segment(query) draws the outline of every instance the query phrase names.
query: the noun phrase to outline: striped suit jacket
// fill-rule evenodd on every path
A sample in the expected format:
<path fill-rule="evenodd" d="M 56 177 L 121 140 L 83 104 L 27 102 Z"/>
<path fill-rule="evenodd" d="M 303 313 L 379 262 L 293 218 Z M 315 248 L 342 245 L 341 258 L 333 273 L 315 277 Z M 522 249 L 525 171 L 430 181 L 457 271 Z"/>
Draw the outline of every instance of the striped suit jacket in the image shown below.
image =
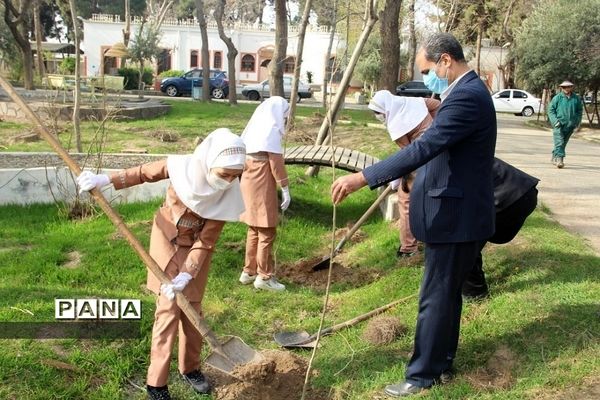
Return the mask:
<path fill-rule="evenodd" d="M 441 105 L 431 126 L 417 140 L 386 159 L 362 171 L 371 189 L 385 184 L 416 169 L 417 175 L 412 187 L 410 201 L 410 225 L 415 238 L 426 243 L 452 243 L 483 240 L 493 235 L 495 215 L 492 172 L 497 130 L 495 110 L 488 89 L 472 70 L 461 78 Z"/>

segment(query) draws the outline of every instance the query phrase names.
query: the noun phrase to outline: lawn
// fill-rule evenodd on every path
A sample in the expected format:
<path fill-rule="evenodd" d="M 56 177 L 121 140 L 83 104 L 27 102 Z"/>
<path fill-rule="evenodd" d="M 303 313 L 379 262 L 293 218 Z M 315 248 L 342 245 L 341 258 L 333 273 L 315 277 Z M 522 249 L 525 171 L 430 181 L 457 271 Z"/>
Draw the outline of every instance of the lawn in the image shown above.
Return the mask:
<path fill-rule="evenodd" d="M 54 298 L 134 298 L 142 300 L 141 336 L 137 339 L 120 340 L 28 339 L 0 339 L 0 399 L 144 399 L 144 393 L 135 386 L 143 387 L 148 358 L 155 297 L 144 290 L 146 269 L 104 215 L 77 221 L 67 220 L 62 208 L 51 205 L 33 205 L 28 207 L 0 206 L 0 269 L 0 321 L 54 321 Z M 420 399 L 598 399 L 600 380 L 600 259 L 577 237 L 565 231 L 552 218 L 550 211 L 541 206 L 530 216 L 521 232 L 509 245 L 485 247 L 484 261 L 491 290 L 491 298 L 464 306 L 459 352 L 456 362 L 457 376 L 451 383 L 428 390 Z M 230 334 L 239 336 L 256 349 L 277 349 L 271 335 L 282 330 L 317 331 L 324 291 L 285 280 L 288 290 L 284 294 L 261 292 L 237 283 L 243 261 L 245 226 L 237 223 L 228 223 L 217 245 L 204 304 L 205 317 L 218 336 Z M 362 338 L 366 322 L 324 338 L 315 358 L 311 385 L 328 393 L 329 399 L 381 399 L 381 389 L 387 384 L 401 380 L 411 352 L 418 303 L 414 297 L 385 313 L 400 318 L 409 332 L 388 345 L 374 346 Z M 350 279 L 334 283 L 325 324 L 329 326 L 417 292 L 422 272 L 422 259 L 409 263 L 394 259 L 399 237 L 395 226 L 377 215 L 370 218 L 352 243 L 347 244 L 339 259 Z M 331 241 L 332 207 L 328 194 L 333 172 L 325 167 L 317 178 L 305 178 L 302 167 L 290 167 L 292 203 L 279 229 L 277 241 L 277 267 L 281 274 L 300 260 L 327 254 Z M 355 143 L 354 147 L 381 156 L 390 151 L 385 132 L 368 128 L 369 113 L 351 112 L 339 129 L 340 142 Z M 115 129 L 137 124 L 148 131 L 161 124 L 171 124 L 182 136 L 193 136 L 199 116 L 189 117 L 191 107 L 199 107 L 195 102 L 175 106 L 173 114 L 155 121 L 118 122 Z M 118 206 L 118 211 L 144 244 L 148 244 L 151 219 L 161 200 Z M 338 207 L 336 225 L 341 228 L 358 219 L 377 195 L 364 188 Z M 219 120 L 228 111 L 227 123 L 240 130 L 253 109 L 244 106 L 234 110 L 215 104 L 214 111 L 206 113 L 203 133 L 219 126 Z M 194 398 L 193 393 L 176 378 L 176 361 L 172 362 L 170 388 L 175 398 Z M 301 109 L 310 121 L 314 109 Z M 310 353 L 299 351 L 301 357 L 308 358 Z M 369 140 L 361 139 L 369 131 Z"/>
<path fill-rule="evenodd" d="M 148 120 L 107 120 L 102 123 L 98 121 L 82 121 L 82 144 L 85 152 L 95 152 L 101 144 L 105 152 L 118 153 L 130 149 L 142 149 L 152 154 L 163 154 L 191 152 L 198 137 L 203 138 L 216 128 L 226 127 L 240 135 L 258 103 L 242 103 L 235 107 L 231 107 L 226 103 L 213 102 L 209 104 L 199 102 L 163 100 L 173 107 L 167 115 Z M 25 142 L 14 138 L 20 134 L 32 132 L 32 127 L 24 123 L 0 121 L 0 151 L 52 151 L 44 141 Z M 354 137 L 358 132 L 365 136 L 372 134 L 373 128 L 367 125 L 377 123 L 369 111 L 348 110 L 341 113 L 338 135 L 342 140 L 341 144 L 354 145 L 356 141 L 348 138 L 349 134 Z M 289 135 L 289 143 L 313 143 L 324 116 L 323 108 L 297 107 L 297 129 Z M 75 148 L 71 122 L 66 121 L 58 121 L 54 131 L 58 132 L 58 138 L 66 149 Z M 375 129 L 380 132 L 379 139 L 366 145 L 365 151 L 369 150 L 376 156 L 382 154 L 376 145 L 390 146 L 383 129 Z M 50 128 L 54 123 L 47 123 Z"/>

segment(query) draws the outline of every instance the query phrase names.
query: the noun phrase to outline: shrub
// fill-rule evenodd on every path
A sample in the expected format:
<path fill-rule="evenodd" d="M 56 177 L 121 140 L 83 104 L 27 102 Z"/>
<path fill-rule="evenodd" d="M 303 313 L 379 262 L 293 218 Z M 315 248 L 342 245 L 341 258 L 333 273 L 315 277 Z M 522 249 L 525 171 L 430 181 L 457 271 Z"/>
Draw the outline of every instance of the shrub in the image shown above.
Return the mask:
<path fill-rule="evenodd" d="M 74 57 L 68 57 L 63 59 L 61 63 L 59 65 L 58 69 L 60 73 L 65 75 L 68 74 L 74 74 L 75 72 L 75 61 L 76 61 Z"/>
<path fill-rule="evenodd" d="M 178 70 L 165 70 L 159 74 L 159 78 L 178 77 L 182 76 L 184 73 L 184 71 Z"/>
<path fill-rule="evenodd" d="M 124 77 L 124 90 L 137 90 L 139 86 L 139 68 L 132 68 L 126 67 L 118 69 L 118 74 Z M 153 73 L 152 68 L 146 67 L 143 74 L 142 78 L 143 82 L 147 85 L 152 85 L 153 81 Z"/>

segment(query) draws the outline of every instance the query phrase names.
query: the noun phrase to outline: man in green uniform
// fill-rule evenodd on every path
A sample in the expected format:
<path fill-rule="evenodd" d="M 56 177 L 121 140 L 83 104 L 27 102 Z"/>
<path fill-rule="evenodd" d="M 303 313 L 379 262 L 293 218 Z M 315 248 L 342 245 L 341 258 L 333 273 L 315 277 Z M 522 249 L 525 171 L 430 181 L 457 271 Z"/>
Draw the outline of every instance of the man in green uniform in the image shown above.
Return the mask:
<path fill-rule="evenodd" d="M 572 92 L 574 84 L 569 81 L 565 81 L 560 84 L 561 91 L 552 98 L 548 110 L 548 116 L 553 128 L 553 132 L 554 148 L 552 154 L 552 163 L 559 168 L 564 168 L 565 149 L 569 139 L 577 126 L 581 123 L 583 107 L 583 103 L 578 95 Z"/>

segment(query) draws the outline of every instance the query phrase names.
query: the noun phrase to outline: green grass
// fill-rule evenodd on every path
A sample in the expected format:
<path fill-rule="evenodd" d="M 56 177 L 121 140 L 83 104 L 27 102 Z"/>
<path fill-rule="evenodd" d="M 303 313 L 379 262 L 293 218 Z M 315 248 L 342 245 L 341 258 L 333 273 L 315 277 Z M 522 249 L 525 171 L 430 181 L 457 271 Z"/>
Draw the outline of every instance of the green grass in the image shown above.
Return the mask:
<path fill-rule="evenodd" d="M 232 108 L 226 103 L 214 103 L 206 104 L 201 102 L 164 100 L 164 102 L 172 105 L 172 109 L 167 115 L 145 120 L 120 121 L 108 120 L 103 127 L 96 121 L 82 121 L 82 142 L 84 151 L 96 151 L 102 138 L 104 138 L 104 152 L 121 152 L 126 149 L 135 148 L 142 148 L 153 154 L 164 154 L 188 152 L 193 150 L 196 137 L 204 137 L 217 128 L 226 127 L 240 135 L 258 103 L 244 103 Z M 25 143 L 19 142 L 15 143 L 10 139 L 21 133 L 32 131 L 32 127 L 24 123 L 0 122 L 0 151 L 51 151 L 50 147 L 43 141 Z M 299 129 L 305 128 L 310 136 L 315 138 L 324 112 L 322 108 L 298 107 L 297 112 Z M 348 123 L 344 125 L 344 129 L 360 127 L 365 128 L 367 123 L 374 123 L 370 112 L 358 110 L 346 110 L 339 117 Z M 71 124 L 65 121 L 61 121 L 58 137 L 65 148 L 71 149 L 75 147 Z M 164 142 L 158 136 L 162 133 L 176 133 L 179 138 L 174 142 Z M 309 126 L 304 120 L 317 116 Z"/>
<path fill-rule="evenodd" d="M 95 341 L 57 340 L 0 340 L 0 398 L 46 399 L 51 392 L 54 398 L 77 399 L 145 398 L 129 382 L 142 386 L 147 365 L 154 306 L 153 296 L 143 290 L 146 270 L 126 243 L 114 237 L 114 229 L 105 216 L 75 222 L 65 219 L 56 207 L 38 205 L 26 207 L 1 206 L 0 257 L 3 278 L 0 284 L 0 321 L 53 321 L 55 297 L 141 298 L 143 303 L 142 336 L 140 340 Z M 600 261 L 578 238 L 566 232 L 540 211 L 534 212 L 513 244 L 488 247 L 484 257 L 493 296 L 485 302 L 465 305 L 457 366 L 459 376 L 449 385 L 434 388 L 422 397 L 433 399 L 485 398 L 494 399 L 536 398 L 541 394 L 585 384 L 600 372 L 598 333 L 600 329 L 598 314 Z M 276 348 L 271 335 L 281 329 L 317 331 L 323 292 L 288 283 L 288 291 L 283 294 L 257 292 L 236 282 L 243 262 L 244 225 L 232 223 L 226 225 L 215 254 L 204 306 L 206 317 L 218 335 L 235 334 L 259 350 Z M 314 363 L 320 374 L 311 381 L 314 386 L 330 390 L 331 397 L 349 399 L 373 398 L 385 384 L 401 379 L 411 348 L 418 301 L 414 298 L 387 313 L 402 318 L 410 333 L 389 345 L 376 348 L 361 339 L 364 323 L 324 339 Z M 394 259 L 398 231 L 379 217 L 372 217 L 362 229 L 369 236 L 360 243 L 346 247 L 344 257 L 353 269 L 366 267 L 378 270 L 379 280 L 359 286 L 334 285 L 332 289 L 332 309 L 325 322 L 328 326 L 417 292 L 422 271 L 419 264 L 408 267 Z M 326 193 L 332 177 L 327 169 L 315 180 L 304 180 L 302 168 L 290 168 L 293 201 L 284 223 L 280 228 L 277 246 L 279 264 L 285 265 L 307 257 L 322 255 L 329 243 L 332 209 Z M 147 246 L 150 220 L 160 201 L 122 206 L 118 210 Z M 488 361 L 499 348 L 507 349 L 512 361 L 501 372 L 512 378 L 506 387 L 484 387 Z M 338 208 L 338 226 L 357 219 L 376 195 L 363 189 Z M 70 251 L 81 253 L 81 265 L 73 270 L 62 267 Z M 177 379 L 172 379 L 171 390 L 181 398 L 191 394 Z M 49 360 L 62 361 L 75 367 L 75 371 L 55 367 Z M 177 375 L 175 361 L 172 366 L 172 377 Z M 17 309 L 32 311 L 32 316 Z"/>
<path fill-rule="evenodd" d="M 130 383 L 143 387 L 148 361 L 155 298 L 144 289 L 146 270 L 129 246 L 116 236 L 108 219 L 102 215 L 82 221 L 67 221 L 61 207 L 36 204 L 28 207 L 0 206 L 0 321 L 53 321 L 55 298 L 139 298 L 143 302 L 140 340 L 0 340 L 0 399 L 144 399 L 145 395 Z M 514 241 L 506 246 L 488 246 L 483 254 L 492 296 L 479 303 L 465 304 L 455 381 L 424 393 L 422 399 L 539 399 L 561 393 L 566 397 L 593 399 L 600 372 L 600 260 L 580 238 L 565 231 L 549 217 L 550 211 L 541 204 Z M 214 255 L 204 307 L 206 318 L 218 335 L 237 334 L 256 349 L 276 349 L 272 334 L 281 330 L 306 330 L 312 334 L 318 328 L 323 292 L 287 282 L 288 291 L 282 294 L 259 292 L 237 283 L 243 261 L 245 226 L 233 222 L 226 225 Z M 361 338 L 365 323 L 324 338 L 313 366 L 319 371 L 310 384 L 329 392 L 332 399 L 376 399 L 385 385 L 402 379 L 412 346 L 418 300 L 412 299 L 386 313 L 401 318 L 410 333 L 389 345 L 374 347 Z M 343 321 L 398 299 L 417 293 L 422 273 L 421 263 L 404 264 L 393 257 L 399 241 L 396 226 L 373 215 L 361 229 L 367 236 L 359 243 L 347 244 L 341 258 L 352 272 L 375 271 L 379 278 L 354 285 L 334 284 L 326 326 Z M 290 167 L 292 203 L 278 232 L 277 253 L 279 268 L 305 258 L 327 254 L 330 242 L 332 206 L 328 196 L 332 170 L 325 168 L 317 179 L 304 178 L 302 167 Z M 118 135 L 132 136 L 131 126 L 148 131 L 167 125 L 188 139 L 223 125 L 240 130 L 256 105 L 244 105 L 233 109 L 221 104 L 204 105 L 191 102 L 179 102 L 168 116 L 154 120 L 113 123 L 109 147 L 119 147 Z M 349 112 L 350 124 L 337 127 L 337 141 L 379 157 L 394 150 L 385 131 L 365 127 L 372 120 L 367 112 Z M 137 236 L 148 246 L 150 222 L 162 199 L 142 203 L 118 206 L 118 210 Z M 375 198 L 375 193 L 363 189 L 344 202 L 337 210 L 337 227 L 357 220 Z M 178 380 L 175 360 L 172 365 L 170 388 L 177 398 L 193 398 L 192 392 Z M 78 267 L 70 269 L 63 266 L 74 250 L 82 256 Z M 0 135 L 23 126 L 1 122 Z M 318 110 L 307 108 L 299 111 L 309 118 Z M 319 124 L 306 122 L 307 129 Z"/>

